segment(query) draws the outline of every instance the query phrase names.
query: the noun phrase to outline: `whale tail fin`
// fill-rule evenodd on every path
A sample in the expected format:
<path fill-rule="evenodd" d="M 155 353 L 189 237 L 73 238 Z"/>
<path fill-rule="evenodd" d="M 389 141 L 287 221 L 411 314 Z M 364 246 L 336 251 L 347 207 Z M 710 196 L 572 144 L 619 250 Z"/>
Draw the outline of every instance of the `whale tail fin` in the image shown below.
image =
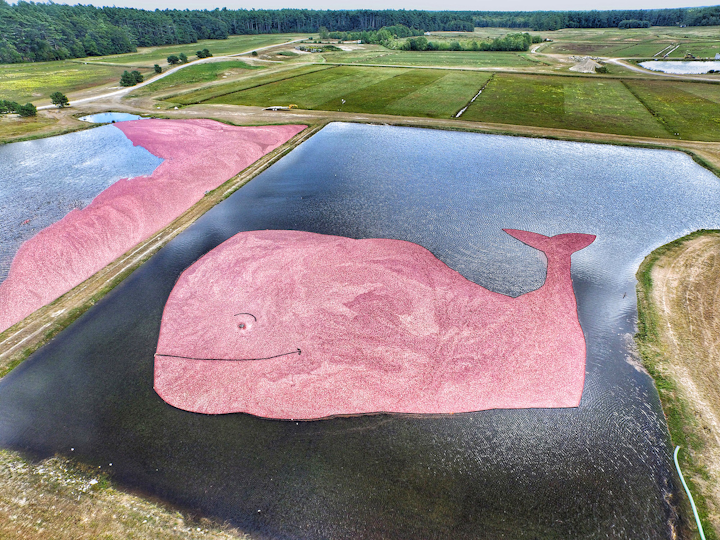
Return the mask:
<path fill-rule="evenodd" d="M 588 246 L 596 239 L 595 235 L 579 233 L 569 233 L 548 237 L 537 233 L 513 229 L 502 229 L 507 233 L 522 242 L 545 253 L 547 257 L 569 255 Z"/>

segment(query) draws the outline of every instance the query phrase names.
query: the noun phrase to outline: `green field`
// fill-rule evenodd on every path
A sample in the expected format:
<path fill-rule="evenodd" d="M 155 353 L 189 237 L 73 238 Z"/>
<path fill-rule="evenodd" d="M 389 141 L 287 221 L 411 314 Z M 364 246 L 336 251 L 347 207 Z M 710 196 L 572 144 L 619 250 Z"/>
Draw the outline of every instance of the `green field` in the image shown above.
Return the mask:
<path fill-rule="evenodd" d="M 139 48 L 137 53 L 129 53 L 100 57 L 92 57 L 84 59 L 88 61 L 126 65 L 151 67 L 156 63 L 163 66 L 167 64 L 166 59 L 169 55 L 184 53 L 191 59 L 195 59 L 196 51 L 207 48 L 215 56 L 240 53 L 267 46 L 284 43 L 293 40 L 308 37 L 304 34 L 262 34 L 258 35 L 247 35 L 231 36 L 225 40 L 201 40 L 194 44 L 172 45 L 155 47 Z"/>
<path fill-rule="evenodd" d="M 720 141 L 720 85 L 714 84 L 692 83 L 685 83 L 670 81 L 628 80 L 624 83 L 639 96 L 648 108 L 654 111 L 666 124 L 673 133 L 679 133 L 679 138 L 706 141 Z"/>
<path fill-rule="evenodd" d="M 688 51 L 699 57 L 714 57 L 715 52 L 720 52 L 720 29 L 716 27 L 696 27 L 690 28 L 668 27 L 653 27 L 646 29 L 602 29 L 590 30 L 566 29 L 553 32 L 536 32 L 544 37 L 554 39 L 552 43 L 543 46 L 542 51 L 547 53 L 625 57 L 651 57 L 669 45 L 676 44 L 681 46 L 669 56 L 673 58 L 683 57 Z"/>
<path fill-rule="evenodd" d="M 214 98 L 227 95 L 251 88 L 258 87 L 277 81 L 289 79 L 311 73 L 331 69 L 333 66 L 317 65 L 310 65 L 255 75 L 247 77 L 241 80 L 212 86 L 166 98 L 168 101 L 184 105 L 195 104 L 208 101 Z"/>
<path fill-rule="evenodd" d="M 237 75 L 250 70 L 264 69 L 264 67 L 250 65 L 240 60 L 227 60 L 229 61 L 208 62 L 195 65 L 191 65 L 146 86 L 133 93 L 132 96 L 146 95 L 152 93 L 198 83 L 215 81 L 225 76 Z"/>
<path fill-rule="evenodd" d="M 609 79 L 597 79 L 582 77 L 555 77 L 535 75 L 497 74 L 481 95 L 462 116 L 462 120 L 467 120 L 547 127 L 640 136 L 669 138 L 670 134 L 663 127 L 620 81 Z"/>
<path fill-rule="evenodd" d="M 517 52 L 486 52 L 464 51 L 426 51 L 422 52 L 404 51 L 389 51 L 385 56 L 360 59 L 354 63 L 361 64 L 377 64 L 407 66 L 437 66 L 460 67 L 533 67 L 536 63 L 529 60 Z M 342 62 L 342 53 L 336 53 L 338 60 L 332 60 L 329 54 L 324 55 L 328 62 Z"/>
<path fill-rule="evenodd" d="M 114 66 L 87 65 L 70 61 L 46 62 L 22 64 L 0 64 L 0 99 L 7 99 L 24 103 L 48 98 L 51 93 L 57 91 L 67 93 L 91 87 L 119 82 L 121 74 L 126 68 Z M 142 70 L 143 75 L 148 76 L 152 71 Z"/>
<path fill-rule="evenodd" d="M 276 81 L 211 99 L 204 103 L 263 106 L 295 104 L 304 109 L 329 110 L 341 110 L 345 112 L 422 116 L 444 118 L 450 118 L 471 99 L 490 76 L 486 73 L 422 69 L 354 67 L 345 66 L 332 68 Z"/>

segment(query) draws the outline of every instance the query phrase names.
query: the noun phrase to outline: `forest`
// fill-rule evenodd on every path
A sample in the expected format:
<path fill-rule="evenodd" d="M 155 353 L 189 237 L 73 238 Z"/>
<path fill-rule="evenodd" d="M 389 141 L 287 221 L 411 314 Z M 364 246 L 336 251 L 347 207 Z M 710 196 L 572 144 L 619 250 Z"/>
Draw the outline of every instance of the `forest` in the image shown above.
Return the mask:
<path fill-rule="evenodd" d="M 602 28 L 617 27 L 632 20 L 634 24 L 667 26 L 684 24 L 688 26 L 720 25 L 720 7 L 664 9 L 647 10 L 520 12 L 388 10 L 310 10 L 292 9 L 270 10 L 155 10 L 77 5 L 47 4 L 21 1 L 15 4 L 0 0 L 0 63 L 45 61 L 132 52 L 138 47 L 190 43 L 203 39 L 225 39 L 229 35 L 271 33 L 316 33 L 322 26 L 331 32 L 351 32 L 376 31 L 386 27 L 403 25 L 420 33 L 427 31 L 471 31 L 475 27 L 504 27 L 544 31 L 566 28 Z"/>

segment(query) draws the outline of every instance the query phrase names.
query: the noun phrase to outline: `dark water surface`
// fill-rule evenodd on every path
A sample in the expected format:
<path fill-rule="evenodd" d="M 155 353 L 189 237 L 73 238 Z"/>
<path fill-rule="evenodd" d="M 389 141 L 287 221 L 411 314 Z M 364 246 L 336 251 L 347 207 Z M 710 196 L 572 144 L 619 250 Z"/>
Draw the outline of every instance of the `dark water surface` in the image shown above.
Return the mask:
<path fill-rule="evenodd" d="M 46 227 L 58 221 L 72 210 L 84 208 L 102 191 L 118 180 L 152 173 L 162 160 L 141 147 L 135 147 L 119 129 L 110 125 L 49 138 L 13 143 L 0 146 L 0 282 L 6 278 L 13 258 L 21 244 Z"/>
<path fill-rule="evenodd" d="M 229 521 L 260 538 L 471 538 L 668 539 L 672 508 L 667 502 L 675 491 L 666 429 L 653 381 L 635 365 L 630 347 L 636 313 L 633 274 L 643 256 L 659 245 L 699 228 L 720 226 L 720 181 L 680 153 L 608 146 L 382 126 L 331 124 L 211 211 L 174 240 L 74 324 L 0 382 L 0 443 L 44 454 L 59 452 L 109 470 L 123 483 Z M 307 422 L 272 421 L 241 414 L 205 416 L 173 409 L 153 393 L 153 358 L 164 304 L 179 274 L 196 259 L 240 230 L 293 229 L 347 236 L 399 238 L 421 244 L 470 279 L 493 290 L 515 295 L 537 288 L 544 280 L 545 257 L 501 232 L 503 226 L 549 234 L 584 232 L 598 235 L 597 242 L 573 256 L 573 278 L 588 347 L 586 386 L 579 409 L 502 410 L 438 417 L 378 415 Z"/>

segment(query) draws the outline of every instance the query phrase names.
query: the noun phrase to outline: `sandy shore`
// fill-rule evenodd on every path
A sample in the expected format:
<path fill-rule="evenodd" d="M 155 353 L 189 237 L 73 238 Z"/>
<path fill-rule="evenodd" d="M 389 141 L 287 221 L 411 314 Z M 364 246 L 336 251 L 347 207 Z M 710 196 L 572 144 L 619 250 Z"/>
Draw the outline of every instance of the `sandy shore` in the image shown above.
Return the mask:
<path fill-rule="evenodd" d="M 660 248 L 647 257 L 639 271 L 638 301 L 641 322 L 639 343 L 644 360 L 655 379 L 667 418 L 674 444 L 682 446 L 686 461 L 682 465 L 701 512 L 716 531 L 720 531 L 720 316 L 720 231 L 713 231 L 686 237 Z"/>

